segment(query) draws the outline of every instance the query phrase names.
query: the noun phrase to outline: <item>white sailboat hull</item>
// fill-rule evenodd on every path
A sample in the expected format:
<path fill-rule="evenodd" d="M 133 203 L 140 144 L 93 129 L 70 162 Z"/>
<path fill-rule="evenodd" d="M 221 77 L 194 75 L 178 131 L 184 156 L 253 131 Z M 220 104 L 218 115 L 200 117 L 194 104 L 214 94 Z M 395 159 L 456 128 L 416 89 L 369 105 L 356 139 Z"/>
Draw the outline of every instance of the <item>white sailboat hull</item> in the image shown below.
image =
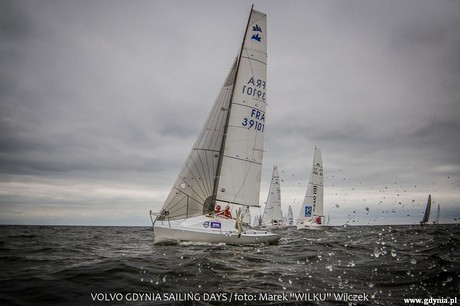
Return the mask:
<path fill-rule="evenodd" d="M 259 228 L 262 230 L 266 229 L 267 230 L 274 230 L 283 229 L 287 227 L 283 225 L 273 225 L 275 226 L 270 225 L 264 226 L 266 225 L 263 225 Z"/>
<path fill-rule="evenodd" d="M 260 244 L 265 243 L 272 244 L 277 242 L 281 237 L 276 234 L 261 230 L 245 229 L 239 234 L 236 228 L 236 220 L 232 219 L 227 219 L 216 217 L 198 216 L 188 219 L 170 220 L 156 221 L 154 225 L 155 243 L 158 244 L 177 243 L 181 241 L 206 242 L 213 243 L 240 244 Z"/>
<path fill-rule="evenodd" d="M 307 222 L 302 222 L 302 223 L 297 225 L 297 229 L 300 230 L 323 230 L 327 228 L 327 226 L 322 224 L 313 223 Z"/>

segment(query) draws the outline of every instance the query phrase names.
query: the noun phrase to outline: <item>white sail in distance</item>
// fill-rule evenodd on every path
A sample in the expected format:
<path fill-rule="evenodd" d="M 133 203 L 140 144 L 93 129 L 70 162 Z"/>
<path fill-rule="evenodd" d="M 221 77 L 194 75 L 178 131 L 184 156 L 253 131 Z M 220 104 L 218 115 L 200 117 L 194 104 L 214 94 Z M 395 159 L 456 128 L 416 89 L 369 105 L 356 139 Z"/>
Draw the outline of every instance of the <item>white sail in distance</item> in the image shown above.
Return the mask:
<path fill-rule="evenodd" d="M 280 181 L 278 167 L 275 165 L 273 168 L 272 178 L 270 184 L 268 196 L 262 219 L 262 224 L 267 226 L 280 225 L 282 224 L 283 220 L 282 212 L 281 207 L 281 194 Z"/>
<path fill-rule="evenodd" d="M 290 204 L 288 208 L 287 219 L 287 225 L 289 226 L 293 226 L 294 224 L 293 214 L 291 205 Z"/>
<path fill-rule="evenodd" d="M 324 215 L 323 202 L 324 204 L 323 167 L 322 158 L 320 149 L 315 147 L 312 169 L 305 196 L 297 223 L 297 228 L 305 228 L 314 225 L 324 225 Z"/>

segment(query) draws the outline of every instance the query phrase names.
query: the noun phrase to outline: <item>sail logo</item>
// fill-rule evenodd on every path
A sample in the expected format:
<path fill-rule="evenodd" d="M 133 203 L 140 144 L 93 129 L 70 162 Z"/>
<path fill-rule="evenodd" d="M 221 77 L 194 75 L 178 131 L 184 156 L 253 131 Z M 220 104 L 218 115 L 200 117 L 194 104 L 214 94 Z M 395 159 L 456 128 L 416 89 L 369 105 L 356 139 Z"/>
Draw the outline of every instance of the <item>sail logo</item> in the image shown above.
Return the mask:
<path fill-rule="evenodd" d="M 257 40 L 255 41 L 261 42 L 261 35 L 260 37 L 259 33 L 256 33 L 251 36 L 252 41 L 253 40 Z M 257 24 L 253 26 L 252 29 L 253 32 L 258 32 L 262 33 L 262 31 L 261 27 Z"/>
<path fill-rule="evenodd" d="M 307 217 L 311 217 L 312 213 L 312 207 L 310 206 L 305 206 L 304 216 Z"/>
<path fill-rule="evenodd" d="M 211 228 L 214 228 L 221 229 L 221 223 L 219 222 L 211 222 Z"/>

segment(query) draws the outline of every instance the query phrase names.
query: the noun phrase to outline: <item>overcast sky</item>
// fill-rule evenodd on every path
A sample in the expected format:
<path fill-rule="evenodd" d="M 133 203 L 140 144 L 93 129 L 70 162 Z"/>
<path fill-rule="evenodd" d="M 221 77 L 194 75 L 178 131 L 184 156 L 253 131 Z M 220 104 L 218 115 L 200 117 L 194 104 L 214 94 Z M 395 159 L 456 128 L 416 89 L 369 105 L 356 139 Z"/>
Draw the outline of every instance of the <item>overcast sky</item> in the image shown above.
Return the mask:
<path fill-rule="evenodd" d="M 0 224 L 149 225 L 149 210 L 159 211 L 193 144 L 239 48 L 251 5 L 268 15 L 268 49 L 267 112 L 265 132 L 265 150 L 260 205 L 266 200 L 273 164 L 280 168 L 283 210 L 292 205 L 296 219 L 305 193 L 315 146 L 322 148 L 325 177 L 325 214 L 331 216 L 333 224 L 399 224 L 418 223 L 422 217 L 428 195 L 432 194 L 434 205 L 441 204 L 441 222 L 455 222 L 460 216 L 460 1 L 387 0 L 231 1 L 139 1 L 93 0 L 89 1 L 3 0 L 0 4 Z"/>

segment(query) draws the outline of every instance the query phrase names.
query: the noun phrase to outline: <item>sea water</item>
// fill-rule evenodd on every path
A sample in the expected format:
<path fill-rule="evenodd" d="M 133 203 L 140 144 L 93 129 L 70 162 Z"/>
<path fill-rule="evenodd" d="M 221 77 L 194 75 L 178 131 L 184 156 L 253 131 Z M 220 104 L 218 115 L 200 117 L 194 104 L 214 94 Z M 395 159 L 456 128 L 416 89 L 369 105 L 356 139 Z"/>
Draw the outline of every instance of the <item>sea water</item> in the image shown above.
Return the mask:
<path fill-rule="evenodd" d="M 66 226 L 0 226 L 0 305 L 7 305 L 244 305 L 273 305 L 288 304 L 311 305 L 446 305 L 458 303 L 460 288 L 460 225 L 431 225 L 427 226 L 379 226 L 333 227 L 320 231 L 298 231 L 292 228 L 277 231 L 284 237 L 275 245 L 233 246 L 235 245 L 184 242 L 177 245 L 154 245 L 154 231 L 148 227 L 88 227 Z"/>

